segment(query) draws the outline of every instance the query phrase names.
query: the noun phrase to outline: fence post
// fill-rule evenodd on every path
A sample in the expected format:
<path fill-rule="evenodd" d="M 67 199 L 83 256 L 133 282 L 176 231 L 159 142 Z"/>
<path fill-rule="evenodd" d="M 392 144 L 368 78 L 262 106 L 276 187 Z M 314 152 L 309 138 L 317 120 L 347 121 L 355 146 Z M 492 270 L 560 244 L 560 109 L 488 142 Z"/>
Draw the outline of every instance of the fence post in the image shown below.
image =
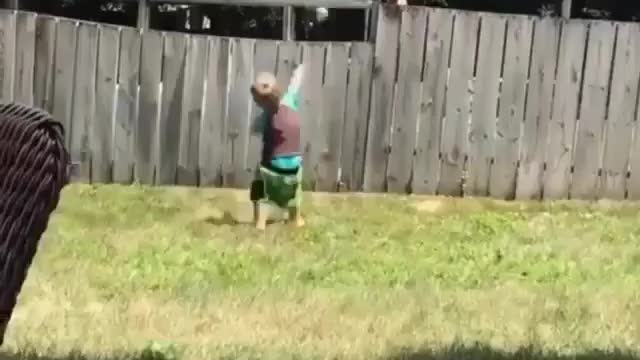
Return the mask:
<path fill-rule="evenodd" d="M 149 28 L 149 21 L 150 7 L 148 1 L 149 0 L 138 0 L 138 5 L 137 26 L 138 28 L 147 29 Z"/>
<path fill-rule="evenodd" d="M 291 41 L 295 40 L 295 10 L 293 6 L 285 6 L 283 9 L 283 40 L 287 41 Z"/>
<path fill-rule="evenodd" d="M 3 1 L 5 9 L 18 10 L 19 8 L 19 0 L 5 0 Z"/>
<path fill-rule="evenodd" d="M 366 41 L 370 41 L 375 42 L 377 34 L 377 25 L 378 21 L 379 7 L 380 3 L 377 1 L 367 9 L 367 15 L 365 24 Z"/>
<path fill-rule="evenodd" d="M 572 4 L 572 0 L 562 0 L 561 10 L 561 14 L 563 18 L 568 19 L 571 17 Z"/>

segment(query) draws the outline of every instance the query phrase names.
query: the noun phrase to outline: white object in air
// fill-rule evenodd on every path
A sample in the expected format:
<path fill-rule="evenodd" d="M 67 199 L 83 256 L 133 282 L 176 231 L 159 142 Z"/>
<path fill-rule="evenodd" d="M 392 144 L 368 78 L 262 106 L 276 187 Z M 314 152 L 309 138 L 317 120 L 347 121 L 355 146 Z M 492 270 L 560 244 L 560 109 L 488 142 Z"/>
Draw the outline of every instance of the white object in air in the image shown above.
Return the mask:
<path fill-rule="evenodd" d="M 316 8 L 316 18 L 319 22 L 323 22 L 326 21 L 329 15 L 329 12 L 327 8 L 323 7 L 318 7 L 320 8 Z"/>

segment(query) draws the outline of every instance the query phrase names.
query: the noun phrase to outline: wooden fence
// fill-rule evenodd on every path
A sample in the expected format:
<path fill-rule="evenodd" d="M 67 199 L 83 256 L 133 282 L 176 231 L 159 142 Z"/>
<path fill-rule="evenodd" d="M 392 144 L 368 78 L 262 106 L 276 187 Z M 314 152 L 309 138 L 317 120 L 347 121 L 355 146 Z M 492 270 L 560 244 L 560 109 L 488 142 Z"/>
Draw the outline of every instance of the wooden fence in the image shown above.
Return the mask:
<path fill-rule="evenodd" d="M 640 198 L 640 157 L 640 135 L 636 137 L 640 56 L 640 24 L 555 19 L 415 7 L 382 6 L 379 12 L 376 44 L 291 42 L 202 36 L 144 30 L 60 19 L 23 12 L 0 12 L 0 98 L 40 106 L 65 123 L 72 158 L 80 164 L 79 181 L 247 187 L 259 156 L 260 139 L 249 133 L 250 119 L 258 113 L 247 91 L 256 71 L 271 70 L 286 84 L 294 62 L 303 60 L 309 68 L 304 84 L 303 142 L 306 184 L 313 190 L 385 191 L 430 194 L 489 196 L 500 198 Z"/>
<path fill-rule="evenodd" d="M 338 174 L 350 184 L 358 184 L 362 176 L 363 156 L 373 57 L 371 43 L 304 43 L 204 36 L 120 27 L 38 15 L 33 13 L 0 11 L 1 99 L 35 105 L 49 111 L 65 125 L 72 160 L 79 163 L 78 181 L 130 183 L 246 187 L 252 179 L 260 155 L 261 139 L 249 133 L 250 120 L 259 113 L 248 92 L 256 71 L 272 71 L 286 85 L 296 62 L 304 61 L 309 69 L 304 82 L 304 147 L 307 166 L 306 178 L 313 189 L 336 190 Z"/>
<path fill-rule="evenodd" d="M 373 85 L 364 188 L 370 190 L 405 191 L 408 187 L 414 192 L 527 199 L 594 198 L 640 199 L 640 135 L 637 131 L 638 85 L 640 69 L 640 24 L 556 19 L 420 8 L 401 9 L 388 7 L 380 11 L 376 49 L 376 74 Z"/>

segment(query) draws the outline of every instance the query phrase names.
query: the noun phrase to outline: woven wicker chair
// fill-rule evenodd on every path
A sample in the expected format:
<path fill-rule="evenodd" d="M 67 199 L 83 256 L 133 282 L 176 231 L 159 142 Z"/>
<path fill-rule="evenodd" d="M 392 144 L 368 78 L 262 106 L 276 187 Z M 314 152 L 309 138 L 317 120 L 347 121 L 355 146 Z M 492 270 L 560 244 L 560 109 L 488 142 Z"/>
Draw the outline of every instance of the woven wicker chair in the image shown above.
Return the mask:
<path fill-rule="evenodd" d="M 16 304 L 17 299 L 36 251 L 40 239 L 48 225 L 50 215 L 58 205 L 60 193 L 69 180 L 69 155 L 64 146 L 64 130 L 61 124 L 53 120 L 50 114 L 42 110 L 18 104 L 0 105 L 0 345 L 2 345 L 6 328 Z"/>

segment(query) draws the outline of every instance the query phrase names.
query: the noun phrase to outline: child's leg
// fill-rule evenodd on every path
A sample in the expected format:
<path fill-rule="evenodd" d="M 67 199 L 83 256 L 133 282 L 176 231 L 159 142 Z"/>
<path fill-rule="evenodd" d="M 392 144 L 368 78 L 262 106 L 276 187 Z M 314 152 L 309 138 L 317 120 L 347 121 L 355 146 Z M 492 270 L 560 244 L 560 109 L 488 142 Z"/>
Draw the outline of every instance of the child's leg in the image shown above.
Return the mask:
<path fill-rule="evenodd" d="M 305 225 L 305 221 L 301 213 L 302 195 L 303 197 L 302 186 L 302 170 L 300 167 L 298 174 L 298 180 L 296 188 L 295 197 L 291 203 L 290 201 L 289 214 L 289 222 L 297 227 L 301 227 Z"/>
<path fill-rule="evenodd" d="M 299 207 L 291 207 L 287 210 L 289 210 L 289 222 L 293 225 L 297 227 L 302 227 L 305 225 L 305 221 L 301 214 L 300 209 Z"/>
<path fill-rule="evenodd" d="M 255 170 L 254 180 L 251 185 L 250 193 L 250 197 L 253 204 L 253 214 L 254 222 L 257 228 L 264 230 L 266 227 L 266 223 L 268 216 L 266 211 L 262 205 L 261 207 L 261 201 L 264 197 L 264 180 L 260 173 L 259 166 Z"/>
<path fill-rule="evenodd" d="M 267 205 L 263 202 L 257 201 L 254 208 L 255 210 L 255 225 L 258 230 L 266 230 L 267 221 L 269 217 L 269 209 Z"/>

